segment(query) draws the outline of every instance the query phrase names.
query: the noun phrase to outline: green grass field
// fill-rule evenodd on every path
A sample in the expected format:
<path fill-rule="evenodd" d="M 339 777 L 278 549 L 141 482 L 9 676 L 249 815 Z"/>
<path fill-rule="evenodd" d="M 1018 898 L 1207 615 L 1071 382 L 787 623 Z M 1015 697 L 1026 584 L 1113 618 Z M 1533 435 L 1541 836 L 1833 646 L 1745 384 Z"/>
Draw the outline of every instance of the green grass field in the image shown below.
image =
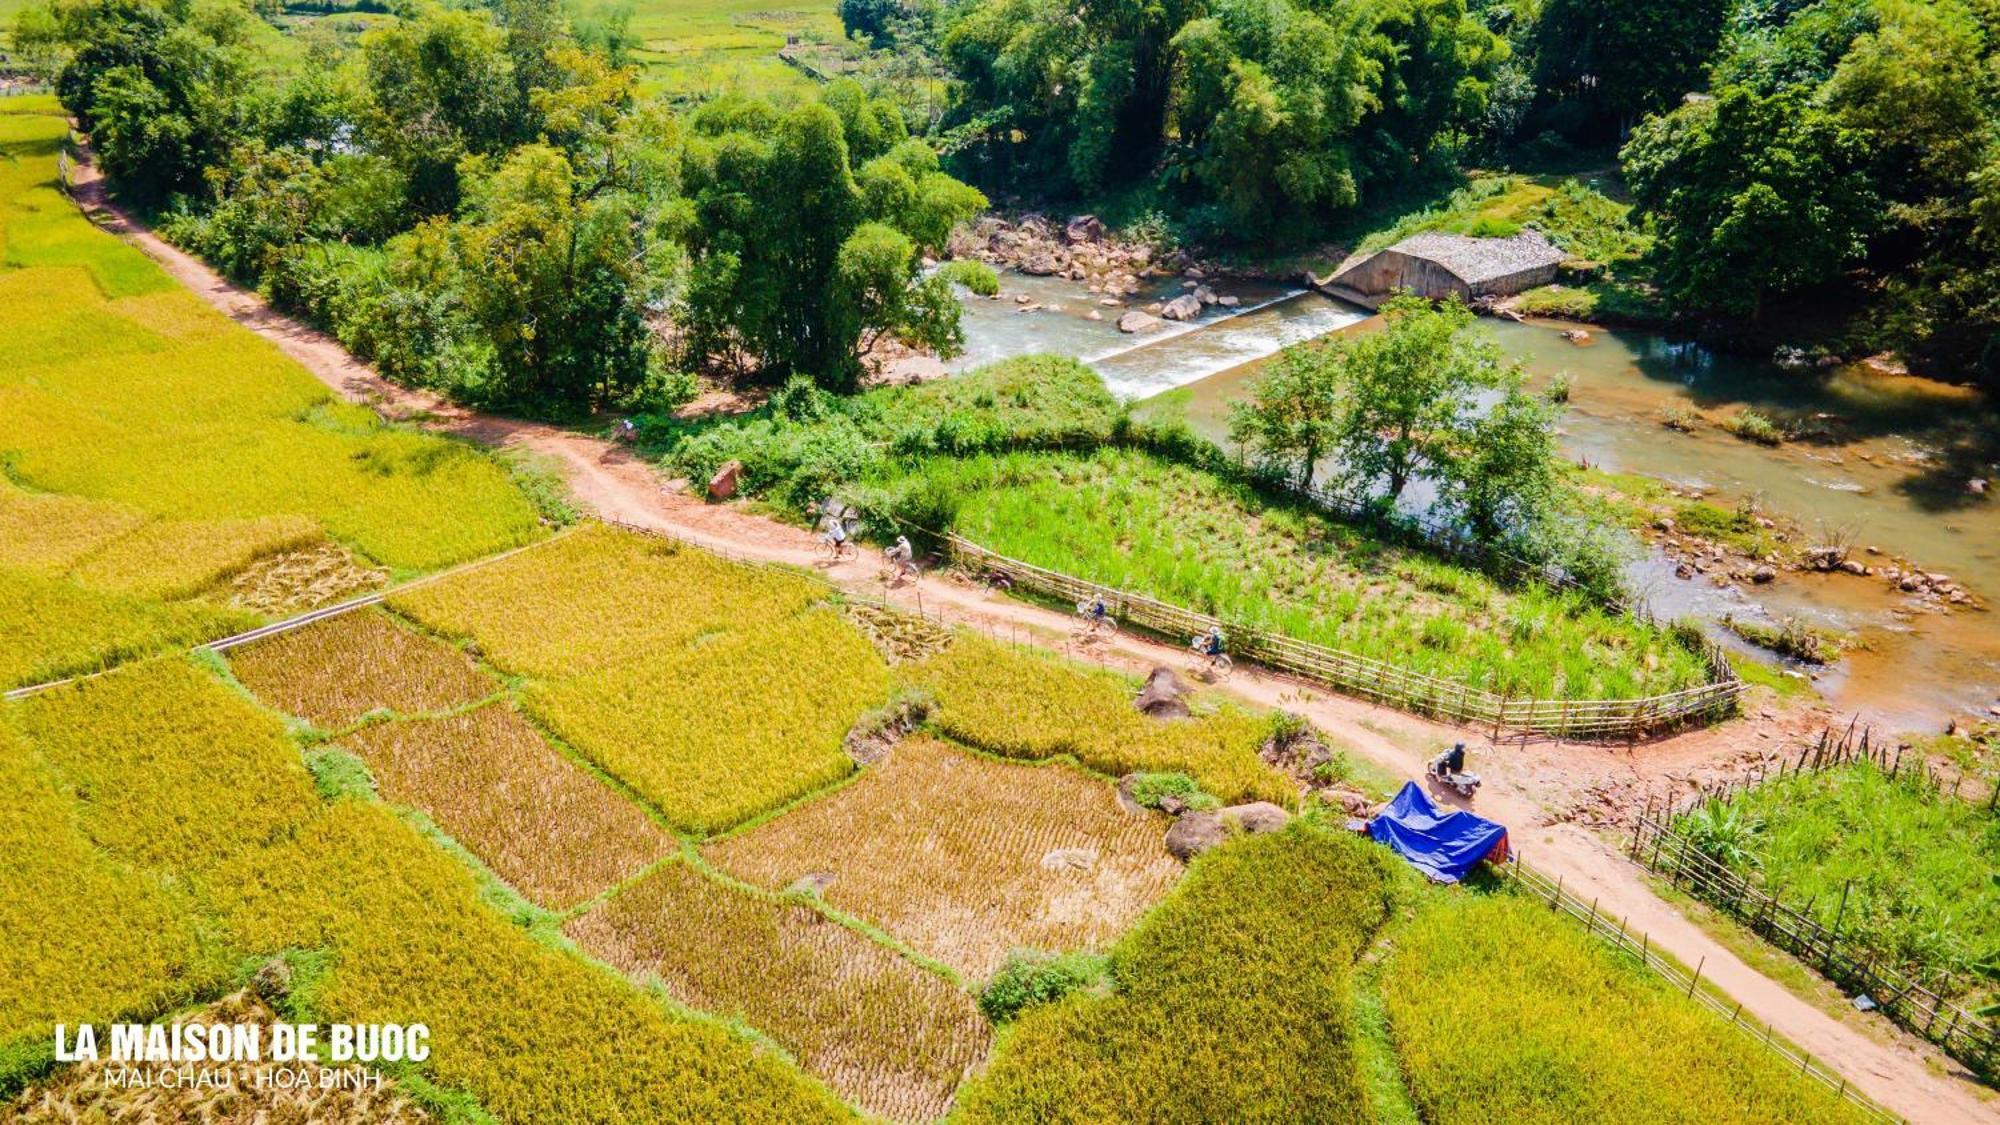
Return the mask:
<path fill-rule="evenodd" d="M 0 684 L 12 686 L 91 670 L 128 657 L 217 635 L 262 619 L 230 600 L 224 581 L 260 560 L 335 542 L 366 563 L 406 574 L 456 563 L 529 541 L 541 532 L 535 511 L 501 464 L 466 445 L 389 426 L 367 409 L 345 404 L 270 344 L 237 326 L 176 285 L 144 254 L 89 224 L 58 188 L 55 162 L 67 127 L 51 97 L 0 98 L 0 528 Z"/>
<path fill-rule="evenodd" d="M 1246 486 L 1141 453 L 1108 449 L 1089 456 L 1029 454 L 929 462 L 919 471 L 958 496 L 958 532 L 993 551 L 1092 581 L 1513 697 L 1593 699 L 1637 697 L 1685 688 L 1705 681 L 1704 661 L 1669 633 L 1535 584 L 1506 588 L 1485 575 L 1416 551 L 1386 545 L 1366 532 L 1298 506 L 1256 496 Z"/>
<path fill-rule="evenodd" d="M 1933 791 L 1912 768 L 1894 780 L 1866 761 L 1822 771 L 1794 774 L 1733 795 L 1724 803 L 1681 817 L 1676 826 L 1709 853 L 1797 908 L 1808 908 L 1824 925 L 1834 925 L 1891 964 L 1923 978 L 1950 973 L 1962 1001 L 1992 996 L 2000 969 L 2000 819 L 1982 807 Z"/>

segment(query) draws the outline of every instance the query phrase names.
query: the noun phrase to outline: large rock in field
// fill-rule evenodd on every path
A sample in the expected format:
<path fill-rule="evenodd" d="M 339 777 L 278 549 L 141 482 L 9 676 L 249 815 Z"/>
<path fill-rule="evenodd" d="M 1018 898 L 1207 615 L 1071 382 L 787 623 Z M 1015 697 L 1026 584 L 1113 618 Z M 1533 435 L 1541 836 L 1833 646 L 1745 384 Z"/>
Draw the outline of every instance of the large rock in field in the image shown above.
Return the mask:
<path fill-rule="evenodd" d="M 1152 718 L 1171 719 L 1188 717 L 1190 713 L 1184 698 L 1188 688 L 1171 668 L 1159 666 L 1150 673 L 1144 687 L 1135 700 L 1136 709 Z"/>
<path fill-rule="evenodd" d="M 1200 316 L 1203 306 L 1199 298 L 1190 293 L 1179 296 L 1165 303 L 1160 314 L 1168 320 L 1184 321 L 1193 320 Z"/>
<path fill-rule="evenodd" d="M 737 492 L 743 467 L 741 461 L 732 459 L 721 466 L 708 483 L 707 488 L 710 498 L 716 500 L 730 499 Z"/>
<path fill-rule="evenodd" d="M 1276 804 L 1259 801 L 1223 808 L 1218 815 L 1225 828 L 1252 834 L 1260 834 L 1278 831 L 1286 826 L 1291 818 L 1288 812 Z"/>
<path fill-rule="evenodd" d="M 1118 329 L 1125 333 L 1136 333 L 1154 330 L 1160 327 L 1162 323 L 1159 318 L 1141 310 L 1132 310 L 1121 315 L 1117 322 Z"/>
<path fill-rule="evenodd" d="M 1227 840 L 1228 831 L 1219 816 L 1213 813 L 1197 812 L 1180 816 L 1166 833 L 1165 844 L 1170 853 L 1184 862 L 1191 860 L 1194 856 Z"/>

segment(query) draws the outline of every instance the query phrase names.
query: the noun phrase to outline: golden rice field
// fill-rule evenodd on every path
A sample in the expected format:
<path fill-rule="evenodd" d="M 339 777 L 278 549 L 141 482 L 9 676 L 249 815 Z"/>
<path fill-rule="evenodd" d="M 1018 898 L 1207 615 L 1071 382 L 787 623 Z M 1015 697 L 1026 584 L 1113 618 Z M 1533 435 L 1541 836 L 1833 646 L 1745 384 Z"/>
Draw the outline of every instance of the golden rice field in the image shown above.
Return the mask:
<path fill-rule="evenodd" d="M 568 925 L 567 931 L 583 948 L 642 982 L 656 980 L 675 999 L 696 1009 L 743 1020 L 772 1036 L 807 1068 L 864 1110 L 895 1121 L 926 1121 L 941 1118 L 965 1073 L 986 1056 L 991 1029 L 969 994 L 951 982 L 805 905 L 726 886 L 683 862 L 669 862 Z"/>
<path fill-rule="evenodd" d="M 672 835 L 582 766 L 554 750 L 507 703 L 495 702 L 471 711 L 439 718 L 370 724 L 338 740 L 366 763 L 385 798 L 424 809 L 446 833 L 479 857 L 494 873 L 534 902 L 553 909 L 570 907 L 635 874 L 679 845 Z"/>
<path fill-rule="evenodd" d="M 56 186 L 56 157 L 67 126 L 52 98 L 0 99 L 0 479 L 0 687 L 58 678 L 232 630 L 255 618 L 215 596 L 222 581 L 260 559 L 331 538 L 390 568 L 407 571 L 438 567 L 529 541 L 540 532 L 537 515 L 501 465 L 466 445 L 392 427 L 364 408 L 345 404 L 270 344 L 238 327 L 177 285 L 140 252 L 88 223 Z"/>
<path fill-rule="evenodd" d="M 1111 956 L 1115 992 L 1107 998 L 1079 992 L 1023 1011 L 985 1072 L 961 1091 L 958 1120 L 975 1123 L 1063 1120 L 1112 1122 L 1261 1121 L 1372 1122 L 1375 1118 L 1354 1048 L 1350 966 L 1388 916 L 1392 901 L 1388 853 L 1359 838 L 1296 824 L 1284 832 L 1248 837 L 1199 857 L 1172 896 L 1120 942 Z"/>
<path fill-rule="evenodd" d="M 279 709 L 332 732 L 345 728 L 371 712 L 386 709 L 403 717 L 458 708 L 496 693 L 503 685 L 479 671 L 466 654 L 399 625 L 385 614 L 371 609 L 344 613 L 228 651 L 231 673 L 257 696 Z"/>
<path fill-rule="evenodd" d="M 1841 1122 L 1864 1119 L 1851 1105 L 1750 1043 L 1742 1033 L 1583 933 L 1575 923 L 1523 898 L 1458 896 L 1429 905 L 1398 936 L 1382 980 L 1390 1024 L 1408 1088 L 1424 1121 L 1441 1123 L 1623 1121 Z"/>
<path fill-rule="evenodd" d="M 509 673 L 552 679 L 609 669 L 634 660 L 683 647 L 707 634 L 782 620 L 828 595 L 825 587 L 804 575 L 744 566 L 675 542 L 591 523 L 530 552 L 391 596 L 390 606 L 441 634 L 471 640 L 486 659 Z"/>
<path fill-rule="evenodd" d="M 886 759 L 849 785 L 704 849 L 716 866 L 746 881 L 779 891 L 810 875 L 825 883 L 822 894 L 827 904 L 870 921 L 973 980 L 984 980 L 1016 946 L 1051 949 L 1104 948 L 1173 886 L 1181 867 L 1164 849 L 1165 818 L 1120 807 L 1113 786 L 1062 765 L 1029 766 L 991 760 L 928 737 L 904 739 Z"/>
<path fill-rule="evenodd" d="M 784 1058 L 713 1023 L 676 1016 L 611 972 L 535 939 L 481 902 L 475 883 L 463 867 L 379 805 L 341 799 L 285 843 L 248 855 L 203 883 L 237 948 L 260 953 L 299 947 L 331 950 L 331 969 L 313 993 L 315 1015 L 325 1022 L 425 1022 L 431 1030 L 432 1056 L 424 1070 L 431 1081 L 468 1092 L 485 1111 L 503 1121 L 718 1120 L 779 1123 L 849 1120 L 853 1113 Z"/>
<path fill-rule="evenodd" d="M 74 793 L 12 729 L 0 712 L 0 1060 L 12 1047 L 46 1043 L 53 1023 L 89 1018 L 141 1017 L 190 999 L 218 975 L 222 967 L 211 962 L 186 903 L 167 885 L 100 847 L 79 823 Z"/>
<path fill-rule="evenodd" d="M 62 579 L 0 567 L 0 688 L 36 683 L 105 667 L 167 648 L 192 644 L 254 625 L 256 617 L 204 601 L 165 603 L 92 591 Z"/>
<path fill-rule="evenodd" d="M 758 628 L 708 637 L 689 647 L 529 690 L 525 706 L 577 750 L 653 804 L 675 825 L 696 833 L 712 833 L 778 807 L 847 776 L 856 767 L 843 748 L 844 737 L 863 712 L 886 701 L 891 684 L 887 665 L 868 639 L 836 609 L 820 608 Z"/>
<path fill-rule="evenodd" d="M 1002 756 L 1032 759 L 1069 755 L 1091 769 L 1118 776 L 1135 770 L 1184 772 L 1225 801 L 1267 800 L 1290 807 L 1297 802 L 1297 785 L 1262 761 L 1257 753 L 1270 732 L 1269 721 L 1227 704 L 1190 720 L 1160 722 L 1137 712 L 1131 703 L 1138 687 L 1126 677 L 1088 668 L 1044 653 L 965 634 L 943 653 L 919 664 L 910 677 L 935 692 L 938 728 L 959 741 Z"/>
<path fill-rule="evenodd" d="M 165 656 L 29 697 L 14 707 L 17 726 L 41 758 L 78 798 L 76 821 L 96 847 L 140 866 L 177 871 L 203 871 L 238 853 L 287 834 L 316 813 L 320 802 L 297 750 L 276 720 L 185 658 Z"/>

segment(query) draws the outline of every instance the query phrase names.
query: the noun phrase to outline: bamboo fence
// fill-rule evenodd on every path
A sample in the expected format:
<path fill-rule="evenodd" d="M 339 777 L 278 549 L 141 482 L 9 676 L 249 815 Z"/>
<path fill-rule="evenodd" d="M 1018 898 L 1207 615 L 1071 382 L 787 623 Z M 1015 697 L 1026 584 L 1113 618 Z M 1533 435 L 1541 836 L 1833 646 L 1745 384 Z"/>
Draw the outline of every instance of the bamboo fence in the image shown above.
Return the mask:
<path fill-rule="evenodd" d="M 1482 689 L 1207 615 L 1142 595 L 1120 591 L 998 554 L 954 533 L 945 537 L 954 559 L 970 569 L 1004 580 L 1010 587 L 1062 600 L 1079 601 L 1102 595 L 1120 620 L 1169 637 L 1189 637 L 1217 626 L 1229 631 L 1231 654 L 1316 682 L 1343 693 L 1381 702 L 1412 713 L 1494 727 L 1580 739 L 1631 739 L 1726 718 L 1734 712 L 1742 686 L 1717 651 L 1710 654 L 1712 682 L 1668 694 L 1624 700 L 1547 700 L 1507 698 Z"/>
<path fill-rule="evenodd" d="M 1617 952 L 1632 957 L 1671 987 L 1710 1009 L 1804 1075 L 1873 1117 L 1887 1121 L 1897 1120 L 1896 1116 L 1854 1088 L 1846 1080 L 1813 1060 L 1809 1054 L 1777 1036 L 1768 1022 L 1760 1030 L 1754 1019 L 1745 1020 L 1741 1003 L 1732 1004 L 1723 995 L 1699 988 L 1702 968 L 1699 963 L 1693 971 L 1652 948 L 1648 934 L 1632 932 L 1626 921 L 1600 912 L 1595 901 L 1588 903 L 1564 888 L 1560 880 L 1553 880 L 1525 864 L 1517 851 L 1499 870 L 1503 878 L 1584 926 L 1586 932 L 1609 944 Z"/>
<path fill-rule="evenodd" d="M 1848 994 L 1864 998 L 1898 1025 L 1931 1042 L 1981 1075 L 1992 1076 L 2000 1056 L 2000 1031 L 1987 1018 L 1954 1002 L 1945 993 L 1960 994 L 1949 974 L 1937 973 L 1923 979 L 1881 962 L 1879 951 L 1867 949 L 1841 930 L 1848 895 L 1845 887 L 1830 927 L 1814 915 L 1811 901 L 1800 907 L 1785 905 L 1782 890 L 1768 893 L 1705 852 L 1673 827 L 1676 817 L 1761 782 L 1772 774 L 1766 772 L 1732 785 L 1704 790 L 1688 807 L 1650 806 L 1635 823 L 1627 851 L 1636 862 L 1665 877 L 1676 887 L 1730 915 L 1766 941 L 1806 963 Z M 1901 750 L 1892 758 L 1886 745 L 1871 746 L 1866 731 L 1857 742 L 1851 726 L 1843 737 L 1824 732 L 1816 745 L 1808 745 L 1794 763 L 1781 758 L 1775 775 L 1822 770 L 1864 761 L 1872 762 L 1894 777 L 1902 773 Z M 1913 765 L 1942 800 L 1949 796 L 1925 766 Z"/>

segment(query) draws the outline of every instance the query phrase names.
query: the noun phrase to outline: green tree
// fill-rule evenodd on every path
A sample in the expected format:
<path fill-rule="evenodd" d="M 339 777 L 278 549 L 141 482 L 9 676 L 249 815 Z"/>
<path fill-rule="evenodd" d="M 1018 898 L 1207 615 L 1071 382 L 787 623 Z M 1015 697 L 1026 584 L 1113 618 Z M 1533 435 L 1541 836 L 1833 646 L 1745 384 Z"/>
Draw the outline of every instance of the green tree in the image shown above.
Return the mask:
<path fill-rule="evenodd" d="M 1704 87 L 1704 74 L 1735 4 L 1730 0 L 1547 0 L 1534 27 L 1535 81 L 1545 97 L 1565 107 L 1557 119 L 1571 135 L 1590 140 L 1607 140 L 1644 114 L 1669 110 L 1686 94 Z"/>
<path fill-rule="evenodd" d="M 498 156 L 515 141 L 523 112 L 505 32 L 484 12 L 430 8 L 367 32 L 360 41 L 367 99 L 359 117 L 364 141 L 369 150 L 392 159 L 410 182 L 413 202 L 423 214 L 446 214 L 458 203 L 458 163 L 468 155 Z"/>
<path fill-rule="evenodd" d="M 1685 305 L 1755 317 L 1768 299 L 1828 281 L 1862 256 L 1877 222 L 1878 202 L 1854 140 L 1826 112 L 1795 92 L 1762 96 L 1733 87 L 1712 100 L 1689 104 L 1643 123 L 1620 154 L 1635 197 L 1659 224 L 1661 275 L 1672 295 Z"/>
<path fill-rule="evenodd" d="M 1463 421 L 1432 464 L 1438 490 L 1436 506 L 1481 541 L 1532 540 L 1534 533 L 1555 511 L 1561 500 L 1555 436 L 1556 407 L 1545 398 L 1523 390 L 1516 371 L 1501 376 L 1504 389 L 1498 401 Z"/>
<path fill-rule="evenodd" d="M 939 171 L 934 157 L 920 141 L 906 140 L 864 165 L 859 177 L 851 170 L 841 115 L 829 106 L 811 101 L 782 112 L 765 101 L 737 97 L 713 100 L 693 114 L 683 165 L 690 208 L 680 229 L 693 261 L 676 318 L 693 361 L 731 362 L 769 373 L 809 373 L 830 389 L 850 389 L 859 380 L 861 351 L 886 334 L 951 352 L 962 345 L 948 282 L 921 277 L 921 254 L 939 247 L 950 228 L 985 207 L 985 198 Z M 858 120 L 876 121 L 874 112 L 847 107 Z"/>
<path fill-rule="evenodd" d="M 241 3 L 223 0 L 207 5 L 153 3 L 148 0 L 59 0 L 24 15 L 17 29 L 25 37 L 24 50 L 49 65 L 61 64 L 55 87 L 62 102 L 91 136 L 104 170 L 125 193 L 145 203 L 202 190 L 204 169 L 221 158 L 244 127 L 251 73 L 248 37 L 254 18 Z"/>
<path fill-rule="evenodd" d="M 1506 371 L 1496 345 L 1476 332 L 1471 311 L 1454 299 L 1436 306 L 1421 298 L 1402 295 L 1383 305 L 1384 329 L 1327 345 L 1343 353 L 1337 361 L 1342 374 L 1341 404 L 1335 432 L 1334 453 L 1341 479 L 1352 488 L 1392 506 L 1419 473 L 1444 467 L 1474 413 L 1479 393 L 1502 383 Z"/>
<path fill-rule="evenodd" d="M 1336 341 L 1331 344 L 1305 343 L 1284 349 L 1249 387 L 1250 397 L 1231 406 L 1228 438 L 1248 455 L 1270 469 L 1285 473 L 1301 486 L 1311 485 L 1318 462 L 1336 445 L 1349 375 L 1347 364 L 1353 352 Z"/>
<path fill-rule="evenodd" d="M 455 289 L 466 312 L 493 347 L 493 362 L 473 391 L 483 399 L 502 404 L 575 409 L 610 400 L 643 384 L 657 359 L 645 312 L 665 291 L 664 258 L 651 240 L 657 226 L 646 209 L 657 202 L 638 192 L 597 188 L 586 170 L 582 175 L 563 152 L 545 144 L 521 145 L 491 169 L 474 157 L 462 171 L 467 187 L 463 218 L 449 227 Z"/>

